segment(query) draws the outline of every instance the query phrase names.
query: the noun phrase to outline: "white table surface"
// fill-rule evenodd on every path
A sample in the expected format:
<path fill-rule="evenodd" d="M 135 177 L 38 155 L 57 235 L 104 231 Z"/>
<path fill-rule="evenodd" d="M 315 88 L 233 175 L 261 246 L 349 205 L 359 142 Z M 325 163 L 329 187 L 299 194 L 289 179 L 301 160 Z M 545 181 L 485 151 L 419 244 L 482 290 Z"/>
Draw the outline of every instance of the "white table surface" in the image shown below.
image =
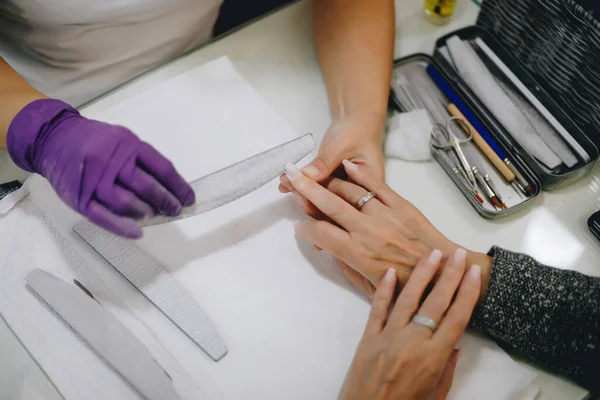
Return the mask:
<path fill-rule="evenodd" d="M 409 163 L 396 160 L 386 160 L 387 182 L 403 196 L 414 203 L 442 232 L 455 241 L 474 250 L 487 251 L 491 245 L 499 245 L 508 249 L 527 253 L 546 263 L 563 268 L 574 269 L 591 275 L 600 275 L 600 246 L 587 230 L 586 219 L 600 207 L 600 180 L 597 167 L 586 177 L 577 183 L 559 191 L 544 194 L 526 210 L 500 221 L 488 221 L 479 216 L 436 163 Z M 228 56 L 241 74 L 280 115 L 299 133 L 313 132 L 319 140 L 330 122 L 325 90 L 312 43 L 310 2 L 305 1 L 283 9 L 232 34 L 153 71 L 87 105 L 86 111 L 100 111 L 198 65 L 222 56 Z M 437 38 L 448 32 L 474 23 L 479 7 L 467 0 L 460 1 L 456 16 L 452 23 L 444 27 L 432 26 L 421 17 L 422 2 L 417 0 L 396 0 L 396 57 L 418 52 L 430 53 Z M 581 399 L 587 394 L 584 390 L 560 378 L 540 371 L 535 383 L 541 388 L 540 400 Z M 444 202 L 439 202 L 439 195 L 444 195 Z"/>

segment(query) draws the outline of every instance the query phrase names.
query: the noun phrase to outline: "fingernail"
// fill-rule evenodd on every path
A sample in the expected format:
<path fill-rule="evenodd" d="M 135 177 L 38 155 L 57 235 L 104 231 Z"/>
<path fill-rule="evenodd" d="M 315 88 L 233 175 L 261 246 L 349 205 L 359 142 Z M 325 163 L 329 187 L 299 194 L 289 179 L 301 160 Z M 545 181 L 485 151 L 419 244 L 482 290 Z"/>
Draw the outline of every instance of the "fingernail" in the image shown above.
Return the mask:
<path fill-rule="evenodd" d="M 475 264 L 474 264 L 470 267 L 469 272 L 469 274 L 472 279 L 476 281 L 479 281 L 481 278 L 481 268 L 479 265 Z"/>
<path fill-rule="evenodd" d="M 319 170 L 314 166 L 312 165 L 308 165 L 302 169 L 302 173 L 314 180 L 316 180 L 319 178 L 320 174 Z"/>
<path fill-rule="evenodd" d="M 286 175 L 288 179 L 292 180 L 296 179 L 302 175 L 302 173 L 294 164 L 290 163 L 289 162 L 286 166 Z"/>
<path fill-rule="evenodd" d="M 351 171 L 353 172 L 357 170 L 358 168 L 358 166 L 354 163 L 348 160 L 343 160 L 342 163 L 347 171 Z"/>
<path fill-rule="evenodd" d="M 440 250 L 436 249 L 432 251 L 427 260 L 427 265 L 431 267 L 436 265 L 440 262 L 442 257 L 442 253 Z"/>
<path fill-rule="evenodd" d="M 453 256 L 454 262 L 459 263 L 464 263 L 466 259 L 467 255 L 467 254 L 466 250 L 462 248 L 458 248 L 455 252 Z"/>
<path fill-rule="evenodd" d="M 389 283 L 393 282 L 396 273 L 394 269 L 390 268 L 386 271 L 386 272 L 383 277 L 384 282 Z"/>

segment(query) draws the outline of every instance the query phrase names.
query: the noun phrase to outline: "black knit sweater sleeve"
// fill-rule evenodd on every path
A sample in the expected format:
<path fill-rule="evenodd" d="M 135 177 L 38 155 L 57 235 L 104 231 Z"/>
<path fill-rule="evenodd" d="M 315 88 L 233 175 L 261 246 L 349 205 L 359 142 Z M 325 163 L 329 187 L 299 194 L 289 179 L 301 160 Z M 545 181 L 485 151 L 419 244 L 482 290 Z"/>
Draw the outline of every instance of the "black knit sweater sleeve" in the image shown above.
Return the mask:
<path fill-rule="evenodd" d="M 551 371 L 565 375 L 595 393 L 600 393 L 600 278 L 590 277 L 577 272 L 557 269 L 543 265 L 526 255 L 514 253 L 495 247 L 488 254 L 493 257 L 493 267 L 489 280 L 488 289 L 484 299 L 477 308 L 471 322 L 472 327 L 482 331 L 501 343 L 505 347 L 511 348 Z"/>

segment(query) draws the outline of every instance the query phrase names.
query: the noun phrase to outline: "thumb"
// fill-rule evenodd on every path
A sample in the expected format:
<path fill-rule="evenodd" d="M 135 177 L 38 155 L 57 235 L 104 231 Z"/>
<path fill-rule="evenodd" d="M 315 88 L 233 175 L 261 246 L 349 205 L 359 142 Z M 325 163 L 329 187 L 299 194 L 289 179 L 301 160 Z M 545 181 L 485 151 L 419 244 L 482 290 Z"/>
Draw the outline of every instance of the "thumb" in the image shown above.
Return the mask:
<path fill-rule="evenodd" d="M 438 400 L 445 400 L 451 388 L 453 380 L 457 362 L 460 350 L 454 349 L 448 361 L 436 388 L 436 394 L 435 398 Z"/>
<path fill-rule="evenodd" d="M 302 172 L 307 176 L 316 181 L 320 182 L 328 178 L 341 164 L 342 160 L 338 160 L 323 154 L 319 154 L 311 163 L 302 169 Z"/>

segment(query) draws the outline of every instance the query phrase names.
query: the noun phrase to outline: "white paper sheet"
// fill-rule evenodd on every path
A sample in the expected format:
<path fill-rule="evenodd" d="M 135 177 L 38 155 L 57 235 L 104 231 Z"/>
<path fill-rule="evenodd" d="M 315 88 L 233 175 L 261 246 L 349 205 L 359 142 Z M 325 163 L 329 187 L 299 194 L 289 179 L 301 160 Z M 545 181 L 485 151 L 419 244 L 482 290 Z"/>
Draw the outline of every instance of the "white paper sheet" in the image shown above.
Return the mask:
<path fill-rule="evenodd" d="M 112 289 L 130 291 L 124 302 L 147 324 L 193 379 L 208 373 L 228 399 L 332 399 L 336 396 L 363 330 L 370 305 L 346 281 L 328 255 L 314 251 L 310 245 L 294 237 L 292 221 L 304 218 L 292 199 L 277 193 L 276 181 L 243 198 L 209 213 L 169 224 L 147 228 L 139 245 L 166 266 L 209 315 L 229 346 L 229 354 L 218 363 L 211 362 L 188 338 L 153 321 L 147 310 L 137 310 L 135 296 L 119 274 L 108 268 L 85 244 L 71 236 L 74 244 Z M 89 113 L 89 117 L 126 125 L 170 158 L 188 180 L 195 179 L 297 136 L 239 75 L 227 59 L 220 59 L 190 71 L 103 112 Z M 501 350 L 475 342 L 464 345 L 455 384 L 457 393 L 474 393 L 487 400 L 508 399 L 485 388 L 501 386 L 516 392 L 521 384 L 520 366 L 511 360 Z M 61 231 L 66 234 L 78 218 L 63 206 L 45 183 L 35 182 L 32 186 L 32 195 Z"/>

